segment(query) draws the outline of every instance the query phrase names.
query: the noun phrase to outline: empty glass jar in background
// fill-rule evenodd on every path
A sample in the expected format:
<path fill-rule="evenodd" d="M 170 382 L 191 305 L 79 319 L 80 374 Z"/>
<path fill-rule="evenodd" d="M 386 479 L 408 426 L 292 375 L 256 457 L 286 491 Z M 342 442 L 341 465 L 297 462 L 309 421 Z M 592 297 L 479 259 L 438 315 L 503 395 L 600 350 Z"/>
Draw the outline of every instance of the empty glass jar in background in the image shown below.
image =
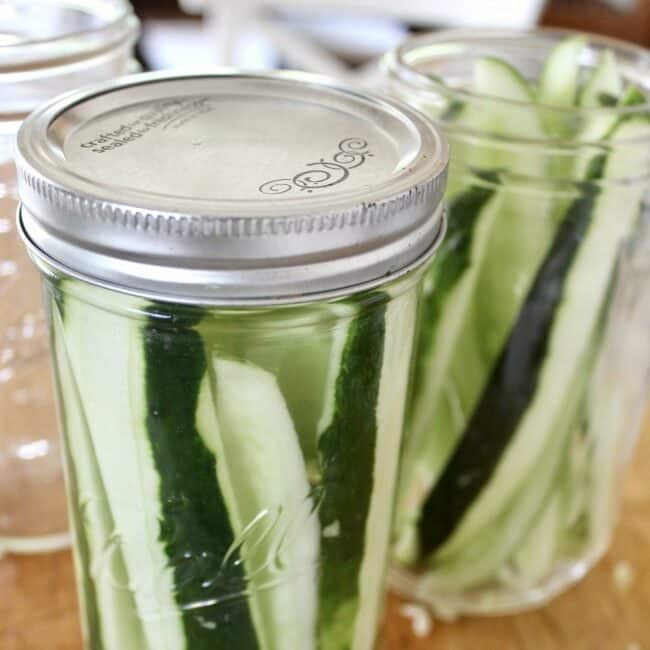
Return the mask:
<path fill-rule="evenodd" d="M 606 550 L 613 531 L 620 480 L 638 432 L 647 397 L 650 362 L 650 214 L 648 208 L 650 157 L 649 52 L 614 40 L 557 32 L 512 33 L 468 30 L 416 37 L 385 57 L 382 68 L 387 89 L 429 115 L 449 136 L 451 155 L 448 189 L 449 232 L 425 284 L 412 403 L 407 420 L 394 538 L 395 587 L 429 604 L 440 615 L 511 612 L 543 602 L 581 577 Z"/>
<path fill-rule="evenodd" d="M 114 78 L 134 68 L 131 53 L 139 28 L 128 2 L 121 0 L 89 0 L 83 4 L 69 0 L 10 0 L 0 3 L 0 552 L 34 552 L 50 550 L 68 542 L 64 489 L 49 360 L 47 350 L 47 334 L 37 273 L 29 261 L 15 229 L 17 199 L 13 147 L 16 132 L 24 117 L 39 104 L 61 93 L 89 83 Z"/>
<path fill-rule="evenodd" d="M 406 106 L 297 72 L 271 74 L 147 75 L 68 96 L 32 114 L 17 137 L 22 233 L 45 278 L 56 364 L 79 583 L 87 648 L 143 650 L 216 648 L 316 650 L 373 650 L 380 613 L 415 323 L 422 277 L 443 235 L 442 197 L 446 175 L 447 146 L 432 124 Z"/>

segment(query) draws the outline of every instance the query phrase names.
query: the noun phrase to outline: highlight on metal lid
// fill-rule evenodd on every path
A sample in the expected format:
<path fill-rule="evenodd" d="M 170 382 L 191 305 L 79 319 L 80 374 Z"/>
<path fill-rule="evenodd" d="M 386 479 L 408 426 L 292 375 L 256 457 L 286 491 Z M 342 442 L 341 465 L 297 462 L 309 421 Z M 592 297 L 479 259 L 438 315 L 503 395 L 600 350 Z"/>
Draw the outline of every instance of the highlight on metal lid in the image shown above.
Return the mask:
<path fill-rule="evenodd" d="M 361 93 L 324 78 L 292 72 L 250 74 L 224 71 L 218 74 L 171 75 L 159 73 L 132 77 L 60 98 L 29 117 L 18 134 L 18 162 L 22 231 L 34 255 L 75 276 L 122 290 L 158 298 L 211 303 L 295 301 L 379 283 L 420 263 L 432 250 L 443 229 L 442 202 L 448 155 L 446 142 L 437 130 L 414 110 L 388 99 Z"/>

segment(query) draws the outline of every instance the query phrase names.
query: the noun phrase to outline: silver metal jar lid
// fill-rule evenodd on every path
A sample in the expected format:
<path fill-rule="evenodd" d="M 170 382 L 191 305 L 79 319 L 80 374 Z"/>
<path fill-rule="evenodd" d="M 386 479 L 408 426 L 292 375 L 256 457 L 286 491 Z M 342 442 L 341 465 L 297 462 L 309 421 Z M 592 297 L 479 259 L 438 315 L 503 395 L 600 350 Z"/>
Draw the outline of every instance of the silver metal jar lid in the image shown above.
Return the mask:
<path fill-rule="evenodd" d="M 174 76 L 167 73 L 136 76 L 62 97 L 28 117 L 19 133 L 17 157 L 23 234 L 33 254 L 68 274 L 98 284 L 149 297 L 210 304 L 296 302 L 380 284 L 423 262 L 431 253 L 443 230 L 441 203 L 448 159 L 447 143 L 434 126 L 411 109 L 387 99 L 360 93 L 323 78 L 295 72 L 252 74 L 227 72 Z"/>

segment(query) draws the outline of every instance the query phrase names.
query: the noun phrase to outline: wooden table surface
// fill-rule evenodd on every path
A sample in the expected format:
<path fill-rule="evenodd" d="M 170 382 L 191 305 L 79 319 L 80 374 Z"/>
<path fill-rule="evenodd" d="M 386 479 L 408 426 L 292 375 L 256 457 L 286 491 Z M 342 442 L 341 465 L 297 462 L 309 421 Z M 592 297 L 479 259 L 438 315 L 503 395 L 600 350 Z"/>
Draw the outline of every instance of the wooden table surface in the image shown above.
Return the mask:
<path fill-rule="evenodd" d="M 534 612 L 503 618 L 466 619 L 454 623 L 434 622 L 430 634 L 425 638 L 418 638 L 413 634 L 411 621 L 402 614 L 403 603 L 390 596 L 380 644 L 380 650 L 650 650 L 650 418 L 648 418 L 625 487 L 621 521 L 609 553 L 584 581 L 546 607 Z M 0 561 L 0 650 L 77 650 L 81 649 L 71 559 L 68 551 L 49 555 L 28 557 L 8 556 Z"/>

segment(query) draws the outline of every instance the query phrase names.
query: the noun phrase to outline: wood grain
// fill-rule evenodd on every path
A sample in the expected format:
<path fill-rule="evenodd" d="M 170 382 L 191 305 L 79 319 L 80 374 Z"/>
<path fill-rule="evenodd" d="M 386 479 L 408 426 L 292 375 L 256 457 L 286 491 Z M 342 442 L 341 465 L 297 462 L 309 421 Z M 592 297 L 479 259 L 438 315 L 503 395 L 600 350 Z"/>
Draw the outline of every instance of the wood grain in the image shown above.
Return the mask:
<path fill-rule="evenodd" d="M 402 600 L 389 596 L 386 616 L 379 645 L 379 650 L 650 650 L 650 459 L 650 420 L 649 416 L 626 481 L 620 523 L 609 553 L 580 584 L 539 610 L 511 617 L 466 619 L 453 623 L 433 622 L 432 633 L 425 638 L 418 638 L 413 634 L 411 621 L 402 615 Z M 71 557 L 67 551 L 49 555 L 28 557 L 8 556 L 0 561 L 0 650 L 80 650 L 81 646 Z M 628 585 L 614 581 L 614 571 L 630 569 L 631 580 Z"/>
<path fill-rule="evenodd" d="M 541 24 L 547 26 L 568 28 L 601 34 L 637 43 L 646 46 L 650 45 L 650 0 L 635 0 L 625 3 L 605 2 L 601 0 L 549 0 L 541 18 Z"/>

